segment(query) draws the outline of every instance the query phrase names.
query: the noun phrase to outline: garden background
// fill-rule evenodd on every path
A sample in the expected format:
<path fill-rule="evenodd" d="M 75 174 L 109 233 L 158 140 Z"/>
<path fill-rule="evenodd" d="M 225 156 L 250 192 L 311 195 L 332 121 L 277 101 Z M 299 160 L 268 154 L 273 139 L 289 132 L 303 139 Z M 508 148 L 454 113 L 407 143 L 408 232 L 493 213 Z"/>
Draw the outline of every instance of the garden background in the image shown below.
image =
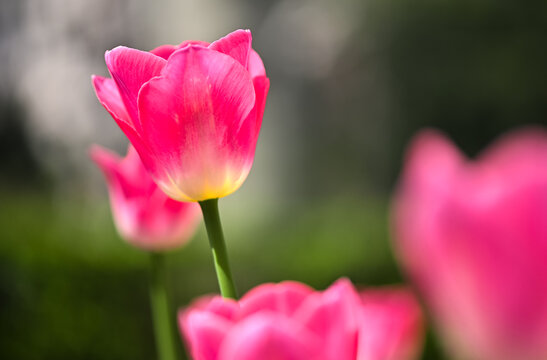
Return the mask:
<path fill-rule="evenodd" d="M 272 83 L 253 169 L 241 189 L 220 202 L 234 275 L 241 294 L 259 283 L 292 279 L 323 289 L 342 275 L 361 285 L 382 285 L 405 281 L 393 258 L 389 238 L 389 201 L 411 135 L 425 126 L 443 130 L 471 157 L 499 135 L 518 126 L 547 123 L 547 45 L 547 2 L 539 1 L 447 0 L 443 1 L 265 0 L 140 1 L 120 0 L 0 0 L 0 342 L 0 357 L 7 359 L 152 359 L 155 353 L 147 291 L 147 256 L 119 239 L 112 222 L 106 189 L 99 171 L 88 158 L 88 148 L 93 142 L 125 152 L 127 140 L 93 95 L 90 74 L 106 75 L 103 52 L 120 44 L 147 50 L 165 43 L 176 44 L 186 39 L 213 40 L 237 28 L 251 28 L 254 47 L 261 55 Z M 168 256 L 172 303 L 176 308 L 205 293 L 218 291 L 205 232 L 202 225 L 192 243 Z M 424 359 L 442 359 L 430 329 Z"/>

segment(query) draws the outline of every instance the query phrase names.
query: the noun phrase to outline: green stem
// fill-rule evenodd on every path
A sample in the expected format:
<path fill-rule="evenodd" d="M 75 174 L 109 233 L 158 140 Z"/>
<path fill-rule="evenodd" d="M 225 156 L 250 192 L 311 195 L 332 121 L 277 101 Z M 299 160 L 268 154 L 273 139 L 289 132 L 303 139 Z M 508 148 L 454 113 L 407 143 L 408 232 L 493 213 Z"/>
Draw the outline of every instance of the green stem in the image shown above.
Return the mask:
<path fill-rule="evenodd" d="M 171 315 L 169 309 L 169 303 L 166 289 L 165 258 L 165 254 L 159 253 L 150 253 L 151 260 L 150 296 L 153 319 L 154 330 L 158 356 L 158 360 L 176 360 L 176 354 L 173 329 L 173 324 L 171 321 Z"/>
<path fill-rule="evenodd" d="M 198 202 L 201 207 L 208 236 L 213 255 L 214 262 L 216 273 L 222 297 L 236 299 L 237 295 L 229 265 L 228 257 L 218 209 L 218 199 L 211 199 Z"/>

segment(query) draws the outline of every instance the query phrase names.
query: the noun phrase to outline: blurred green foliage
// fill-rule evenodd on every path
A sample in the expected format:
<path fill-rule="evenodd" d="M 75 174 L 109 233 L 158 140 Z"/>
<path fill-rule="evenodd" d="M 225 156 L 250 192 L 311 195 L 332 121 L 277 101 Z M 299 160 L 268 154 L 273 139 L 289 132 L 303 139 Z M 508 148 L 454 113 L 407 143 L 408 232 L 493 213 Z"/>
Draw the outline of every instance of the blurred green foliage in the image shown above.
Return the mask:
<path fill-rule="evenodd" d="M 360 12 L 362 19 L 355 34 L 339 58 L 333 70 L 323 80 L 301 85 L 303 106 L 301 117 L 303 138 L 302 157 L 307 169 L 300 178 L 299 192 L 314 196 L 343 187 L 359 192 L 366 188 L 388 193 L 395 182 L 402 163 L 402 154 L 411 137 L 423 127 L 434 127 L 446 132 L 467 154 L 474 155 L 501 134 L 514 128 L 531 124 L 547 124 L 547 66 L 547 47 L 545 41 L 547 30 L 547 4 L 544 0 L 512 1 L 472 0 L 356 1 L 355 11 Z"/>
<path fill-rule="evenodd" d="M 398 165 L 401 153 L 408 138 L 419 129 L 425 126 L 439 128 L 448 133 L 465 152 L 473 156 L 499 135 L 516 127 L 531 124 L 547 124 L 547 88 L 544 84 L 547 77 L 547 48 L 544 43 L 547 32 L 547 3 L 541 0 L 517 1 L 472 0 L 456 1 L 441 1 L 420 0 L 412 1 L 378 2 L 375 10 L 380 20 L 375 22 L 375 28 L 379 29 L 379 41 L 385 53 L 397 106 L 394 122 L 398 125 L 393 144 L 396 150 L 390 164 Z"/>
<path fill-rule="evenodd" d="M 2 357 L 8 359 L 92 359 L 153 358 L 153 349 L 146 339 L 141 346 L 134 346 L 135 340 L 152 338 L 148 313 L 146 273 L 139 254 L 115 240 L 112 228 L 104 219 L 98 219 L 83 211 L 74 203 L 66 205 L 61 214 L 51 198 L 29 192 L 16 194 L 2 194 L 0 212 L 0 316 L 2 320 L 0 331 Z"/>
<path fill-rule="evenodd" d="M 55 199 L 30 192 L 3 194 L 0 212 L 0 316 L 3 322 L 0 335 L 3 355 L 11 359 L 154 359 L 154 347 L 147 291 L 148 255 L 124 243 L 115 232 L 106 201 L 101 206 L 91 206 L 82 202 Z M 242 294 L 260 283 L 292 279 L 304 282 L 321 290 L 341 276 L 347 276 L 360 286 L 400 282 L 401 278 L 389 248 L 386 199 L 341 199 L 319 200 L 311 206 L 297 205 L 264 224 L 227 225 L 225 230 L 237 285 Z M 188 246 L 169 255 L 168 262 L 172 301 L 176 308 L 187 304 L 193 299 L 206 293 L 217 293 L 217 286 L 205 233 L 203 227 Z"/>

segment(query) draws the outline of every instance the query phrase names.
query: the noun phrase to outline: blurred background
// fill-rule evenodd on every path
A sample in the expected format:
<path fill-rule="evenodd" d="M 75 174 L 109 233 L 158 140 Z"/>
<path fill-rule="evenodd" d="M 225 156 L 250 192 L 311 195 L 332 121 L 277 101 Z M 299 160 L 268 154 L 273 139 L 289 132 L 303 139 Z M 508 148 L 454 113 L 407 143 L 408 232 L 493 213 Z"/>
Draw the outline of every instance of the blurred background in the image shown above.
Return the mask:
<path fill-rule="evenodd" d="M 434 126 L 446 132 L 471 157 L 502 133 L 519 126 L 547 123 L 547 2 L 542 0 L 516 1 L 472 0 L 416 1 L 348 0 L 204 0 L 200 1 L 60 0 L 0 0 L 0 266 L 0 356 L 5 359 L 151 359 L 155 356 L 147 289 L 148 256 L 123 242 L 116 233 L 111 218 L 106 188 L 100 173 L 88 158 L 88 147 L 95 142 L 124 154 L 128 141 L 96 99 L 90 83 L 90 74 L 107 75 L 103 52 L 120 44 L 146 50 L 167 43 L 176 44 L 186 39 L 214 40 L 238 28 L 252 29 L 254 47 L 261 55 L 272 83 L 253 169 L 242 189 L 220 202 L 233 270 L 241 294 L 258 283 L 294 279 L 322 289 L 343 275 L 362 285 L 382 285 L 405 281 L 394 261 L 389 242 L 389 200 L 400 169 L 405 146 L 418 129 Z M 197 296 L 218 290 L 203 226 L 188 246 L 168 256 L 173 308 L 183 306 Z M 424 359 L 442 359 L 433 331 L 429 332 Z"/>

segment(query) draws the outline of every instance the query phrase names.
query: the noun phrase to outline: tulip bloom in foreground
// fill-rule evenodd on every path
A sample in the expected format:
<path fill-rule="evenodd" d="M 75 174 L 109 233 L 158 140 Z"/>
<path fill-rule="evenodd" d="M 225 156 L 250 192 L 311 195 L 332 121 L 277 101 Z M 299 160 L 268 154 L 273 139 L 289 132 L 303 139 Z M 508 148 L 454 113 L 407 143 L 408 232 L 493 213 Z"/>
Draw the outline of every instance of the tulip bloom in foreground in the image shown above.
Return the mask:
<path fill-rule="evenodd" d="M 184 203 L 173 200 L 166 196 L 151 179 L 144 167 L 136 151 L 130 145 L 126 157 L 122 159 L 118 155 L 98 146 L 94 146 L 91 150 L 91 157 L 103 172 L 107 181 L 110 197 L 111 207 L 116 226 L 122 238 L 139 248 L 156 251 L 167 250 L 181 245 L 188 241 L 195 231 L 200 219 L 200 210 L 198 205 L 194 203 Z"/>
<path fill-rule="evenodd" d="M 194 202 L 223 197 L 237 190 L 246 178 L 252 166 L 269 85 L 263 64 L 259 56 L 251 47 L 251 31 L 238 30 L 210 44 L 199 41 L 186 41 L 177 46 L 163 45 L 149 52 L 123 47 L 118 47 L 105 53 L 105 61 L 112 78 L 93 76 L 93 83 L 97 97 L 112 116 L 138 152 L 146 168 L 160 188 L 173 199 Z"/>
<path fill-rule="evenodd" d="M 348 280 L 340 279 L 324 292 L 316 291 L 298 282 L 286 282 L 258 286 L 245 295 L 239 302 L 218 297 L 200 299 L 188 308 L 179 313 L 179 324 L 194 360 L 262 360 L 267 359 L 290 360 L 402 360 L 417 358 L 421 344 L 422 334 L 421 312 L 413 296 L 404 289 L 389 289 L 368 290 L 359 294 Z"/>
<path fill-rule="evenodd" d="M 426 131 L 417 136 L 410 148 L 405 168 L 394 203 L 394 222 L 398 251 L 403 263 L 430 306 L 451 353 L 462 359 L 501 360 L 507 359 L 532 360 L 547 359 L 547 132 L 538 128 L 513 133 L 504 137 L 474 161 L 467 160 L 450 141 L 435 131 Z"/>

